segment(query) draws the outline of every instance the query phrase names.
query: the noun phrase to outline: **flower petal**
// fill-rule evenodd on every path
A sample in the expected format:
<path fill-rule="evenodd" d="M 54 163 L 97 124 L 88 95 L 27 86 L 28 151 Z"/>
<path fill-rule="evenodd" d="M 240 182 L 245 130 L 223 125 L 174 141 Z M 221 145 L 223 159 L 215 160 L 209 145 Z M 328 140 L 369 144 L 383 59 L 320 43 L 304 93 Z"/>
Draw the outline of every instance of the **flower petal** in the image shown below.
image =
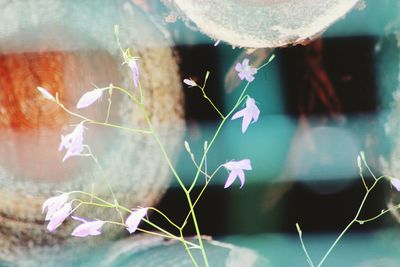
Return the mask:
<path fill-rule="evenodd" d="M 237 176 L 237 172 L 234 170 L 232 170 L 229 174 L 229 175 L 224 186 L 224 188 L 227 188 L 232 185 L 232 184 L 235 180 Z"/>
<path fill-rule="evenodd" d="M 242 64 L 238 62 L 235 66 L 235 70 L 240 73 L 241 72 L 243 72 L 244 68 L 243 70 Z"/>
<path fill-rule="evenodd" d="M 247 170 L 252 170 L 251 161 L 248 159 L 242 159 L 244 160 L 238 161 L 238 165 L 240 166 L 240 169 Z"/>
<path fill-rule="evenodd" d="M 67 203 L 60 209 L 54 213 L 53 213 L 47 226 L 48 231 L 52 232 L 53 231 L 60 226 L 63 222 L 69 215 L 72 209 L 71 203 Z"/>
<path fill-rule="evenodd" d="M 83 222 L 83 223 L 76 227 L 71 234 L 72 236 L 81 237 L 85 237 L 90 235 L 93 236 L 100 235 L 101 233 L 100 228 L 106 223 L 103 221 L 99 220 L 91 221 L 87 221 L 82 218 L 76 217 L 72 217 L 73 219 L 78 220 Z"/>
<path fill-rule="evenodd" d="M 243 171 L 244 170 L 239 170 L 238 169 L 237 174 L 240 180 L 241 184 L 240 188 L 242 188 L 245 182 L 245 175 Z"/>
<path fill-rule="evenodd" d="M 250 59 L 247 58 L 243 59 L 242 64 L 243 68 L 246 69 L 249 65 L 249 60 Z"/>
<path fill-rule="evenodd" d="M 390 181 L 393 186 L 394 186 L 396 190 L 400 192 L 400 180 L 396 178 L 392 178 Z"/>
<path fill-rule="evenodd" d="M 91 105 L 101 97 L 103 93 L 103 90 L 101 89 L 94 89 L 94 90 L 87 92 L 81 97 L 76 106 L 77 109 L 85 108 Z"/>
<path fill-rule="evenodd" d="M 129 60 L 128 64 L 130 68 L 132 73 L 132 77 L 134 84 L 135 87 L 138 87 L 139 83 L 139 70 L 136 60 L 137 62 L 137 58 L 133 58 Z"/>
<path fill-rule="evenodd" d="M 50 198 L 46 200 L 43 204 L 42 209 L 42 214 L 47 208 L 47 213 L 45 219 L 46 220 L 50 220 L 50 219 L 54 213 L 63 207 L 64 205 L 68 200 L 68 195 L 67 193 L 63 193 L 63 194 L 56 196 Z"/>
<path fill-rule="evenodd" d="M 242 117 L 245 115 L 245 109 L 243 109 L 239 111 L 234 114 L 231 119 L 232 120 Z"/>
<path fill-rule="evenodd" d="M 148 208 L 142 208 L 131 212 L 131 213 L 126 220 L 125 224 L 126 224 L 128 232 L 131 234 L 137 230 L 138 226 L 141 221 L 145 216 L 147 213 Z"/>
<path fill-rule="evenodd" d="M 246 109 L 246 112 L 244 116 L 243 115 L 242 128 L 242 133 L 245 133 L 249 126 L 251 122 L 252 118 L 251 113 L 250 115 Z"/>

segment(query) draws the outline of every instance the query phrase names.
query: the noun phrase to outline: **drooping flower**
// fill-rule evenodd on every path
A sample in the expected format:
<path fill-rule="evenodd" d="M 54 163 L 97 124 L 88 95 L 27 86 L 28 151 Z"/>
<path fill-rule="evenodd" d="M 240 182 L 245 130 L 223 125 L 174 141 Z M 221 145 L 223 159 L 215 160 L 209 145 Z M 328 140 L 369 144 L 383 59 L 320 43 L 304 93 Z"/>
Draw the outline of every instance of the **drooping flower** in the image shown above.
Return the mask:
<path fill-rule="evenodd" d="M 52 197 L 46 200 L 43 204 L 42 209 L 42 213 L 47 209 L 46 217 L 45 220 L 50 220 L 50 219 L 54 213 L 63 207 L 64 205 L 68 200 L 68 194 L 66 193 L 64 193 L 57 196 Z"/>
<path fill-rule="evenodd" d="M 37 89 L 43 96 L 45 98 L 52 101 L 55 101 L 55 99 L 47 90 L 42 87 L 37 87 Z"/>
<path fill-rule="evenodd" d="M 257 72 L 257 69 L 249 65 L 249 59 L 245 58 L 246 59 L 243 59 L 242 63 L 240 63 L 238 62 L 235 67 L 235 69 L 238 73 L 240 80 L 244 80 L 245 78 L 248 82 L 252 82 L 254 80 L 254 76 Z"/>
<path fill-rule="evenodd" d="M 77 109 L 85 108 L 91 105 L 101 97 L 103 93 L 103 90 L 101 89 L 95 89 L 85 93 L 79 100 L 76 106 Z"/>
<path fill-rule="evenodd" d="M 84 150 L 83 145 L 83 136 L 84 128 L 83 123 L 79 123 L 74 129 L 73 131 L 65 136 L 61 135 L 61 142 L 59 147 L 59 151 L 63 150 L 65 148 L 67 151 L 63 159 L 63 161 L 72 156 L 76 156 L 81 154 L 80 153 Z"/>
<path fill-rule="evenodd" d="M 131 234 L 137 230 L 138 226 L 142 219 L 146 216 L 148 208 L 141 208 L 136 210 L 131 212 L 131 213 L 126 220 L 126 222 L 125 223 L 130 234 Z"/>
<path fill-rule="evenodd" d="M 390 183 L 391 181 L 392 186 L 394 186 L 396 190 L 400 192 L 400 180 L 396 178 L 391 178 Z"/>
<path fill-rule="evenodd" d="M 242 117 L 243 117 L 242 126 L 242 133 L 244 133 L 247 129 L 251 122 L 253 121 L 253 123 L 257 121 L 260 113 L 260 111 L 257 106 L 256 107 L 255 100 L 252 98 L 248 97 L 245 108 L 237 112 L 232 116 L 232 120 Z"/>
<path fill-rule="evenodd" d="M 235 181 L 236 177 L 239 177 L 241 184 L 240 188 L 242 188 L 245 182 L 245 175 L 243 170 L 252 170 L 252 168 L 251 163 L 249 159 L 242 159 L 244 160 L 236 161 L 231 161 L 224 164 L 223 165 L 226 169 L 230 171 L 229 175 L 224 186 L 224 188 L 226 188 L 230 186 Z"/>
<path fill-rule="evenodd" d="M 92 221 L 81 218 L 80 217 L 72 216 L 73 219 L 82 222 L 82 224 L 81 224 L 75 228 L 71 234 L 72 236 L 81 237 L 101 235 L 101 231 L 100 230 L 105 223 L 104 221 L 98 220 L 94 220 Z"/>
<path fill-rule="evenodd" d="M 128 62 L 128 64 L 132 72 L 132 76 L 133 82 L 135 87 L 138 87 L 139 83 L 139 69 L 136 61 L 139 60 L 136 58 L 131 58 Z"/>
<path fill-rule="evenodd" d="M 52 232 L 53 231 L 61 225 L 68 216 L 69 216 L 72 209 L 71 202 L 67 203 L 62 207 L 51 215 L 50 219 L 49 217 L 49 222 L 47 226 L 48 231 Z"/>
<path fill-rule="evenodd" d="M 183 82 L 187 85 L 191 87 L 193 87 L 197 85 L 196 82 L 191 79 L 184 79 Z"/>

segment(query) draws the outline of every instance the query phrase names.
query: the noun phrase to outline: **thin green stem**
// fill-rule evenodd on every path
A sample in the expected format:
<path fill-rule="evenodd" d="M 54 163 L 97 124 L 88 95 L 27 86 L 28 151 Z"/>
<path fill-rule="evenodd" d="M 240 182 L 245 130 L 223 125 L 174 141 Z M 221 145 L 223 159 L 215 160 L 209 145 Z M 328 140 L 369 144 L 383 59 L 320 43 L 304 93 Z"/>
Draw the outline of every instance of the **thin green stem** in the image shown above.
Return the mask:
<path fill-rule="evenodd" d="M 138 82 L 139 91 L 140 99 L 140 104 L 143 104 L 143 94 L 141 84 L 139 80 Z"/>
<path fill-rule="evenodd" d="M 296 227 L 299 237 L 302 247 L 303 250 L 306 256 L 308 262 L 310 266 L 310 267 L 314 267 L 313 261 L 312 260 L 306 248 L 302 238 L 302 232 L 299 224 L 297 223 L 296 222 Z"/>
<path fill-rule="evenodd" d="M 64 110 L 64 111 L 73 116 L 81 119 L 91 124 L 99 125 L 108 127 L 113 128 L 115 128 L 131 132 L 146 134 L 150 134 L 151 132 L 152 131 L 133 128 L 126 127 L 118 125 L 102 122 L 97 121 L 93 120 L 81 115 L 71 111 L 67 109 L 64 105 L 59 102 L 56 103 Z"/>
<path fill-rule="evenodd" d="M 359 174 L 362 180 L 364 186 L 366 190 L 367 191 L 368 191 L 368 187 L 364 178 L 361 169 L 359 173 Z"/>
<path fill-rule="evenodd" d="M 272 54 L 266 63 L 265 63 L 259 67 L 258 66 L 257 71 L 261 70 L 263 68 L 269 64 L 275 57 L 275 56 L 276 55 Z"/>
<path fill-rule="evenodd" d="M 190 249 L 187 244 L 185 239 L 184 238 L 183 233 L 181 228 L 180 233 L 180 239 L 184 246 L 194 266 L 197 267 L 199 266 L 197 262 L 191 252 Z"/>
<path fill-rule="evenodd" d="M 148 209 L 153 210 L 160 214 L 162 216 L 173 226 L 178 229 L 180 229 L 180 227 L 173 222 L 170 218 L 161 211 L 158 209 L 153 207 L 149 207 Z"/>
<path fill-rule="evenodd" d="M 213 173 L 212 175 L 208 176 L 208 178 L 202 189 L 196 199 L 193 204 L 193 208 L 195 207 L 201 197 L 208 185 L 211 181 L 211 180 L 214 176 L 223 166 L 221 164 Z M 185 226 L 187 221 L 191 214 L 191 210 L 190 210 L 185 218 L 181 227 L 182 229 Z M 205 174 L 206 176 L 206 173 Z"/>
<path fill-rule="evenodd" d="M 165 238 L 166 239 L 170 239 L 179 241 L 183 242 L 182 241 L 181 237 L 176 236 L 172 235 L 172 236 L 155 232 L 149 231 L 141 228 L 137 228 L 137 232 L 138 231 L 148 234 L 156 236 Z M 189 241 L 187 241 L 185 240 L 186 243 L 195 248 L 199 246 L 198 245 Z"/>
<path fill-rule="evenodd" d="M 382 210 L 381 213 L 375 216 L 368 219 L 361 220 L 357 219 L 356 222 L 360 224 L 364 224 L 364 223 L 372 221 L 382 216 L 388 212 L 399 209 L 400 208 L 400 204 L 397 205 L 392 207 L 388 209 Z"/>
<path fill-rule="evenodd" d="M 110 114 L 111 112 L 111 104 L 112 106 L 111 94 L 110 97 L 108 99 L 108 105 L 107 112 L 106 116 L 105 123 L 108 123 Z"/>
<path fill-rule="evenodd" d="M 222 128 L 226 122 L 227 120 L 233 113 L 243 100 L 243 97 L 250 83 L 251 82 L 248 82 L 243 90 L 236 103 L 232 109 L 228 114 L 222 121 L 218 127 L 205 152 L 204 153 L 199 165 L 199 167 L 197 171 L 194 179 L 191 185 L 188 190 L 188 192 L 192 192 L 191 191 L 194 187 L 197 181 L 206 158 L 208 152 L 217 138 Z"/>
<path fill-rule="evenodd" d="M 384 178 L 383 176 L 377 178 L 374 176 L 375 179 L 373 185 L 369 188 L 365 194 L 363 199 L 356 214 L 354 218 L 345 228 L 340 234 L 328 250 L 323 257 L 317 266 L 318 267 L 320 267 L 324 262 L 334 248 L 340 240 L 342 237 L 355 222 L 357 222 L 358 218 L 365 203 L 370 193 L 380 180 Z"/>
<path fill-rule="evenodd" d="M 209 98 L 205 92 L 204 88 L 202 87 L 200 87 L 201 90 L 204 98 L 211 104 L 215 111 L 219 114 L 222 119 L 226 118 L 225 117 L 222 113 L 215 105 L 211 99 Z"/>
<path fill-rule="evenodd" d="M 203 257 L 204 262 L 206 267 L 209 267 L 208 259 L 205 251 L 201 235 L 195 212 L 194 213 L 194 208 L 189 192 L 185 192 L 188 202 L 193 220 L 194 228 L 195 226 L 196 233 L 200 247 L 201 252 Z"/>

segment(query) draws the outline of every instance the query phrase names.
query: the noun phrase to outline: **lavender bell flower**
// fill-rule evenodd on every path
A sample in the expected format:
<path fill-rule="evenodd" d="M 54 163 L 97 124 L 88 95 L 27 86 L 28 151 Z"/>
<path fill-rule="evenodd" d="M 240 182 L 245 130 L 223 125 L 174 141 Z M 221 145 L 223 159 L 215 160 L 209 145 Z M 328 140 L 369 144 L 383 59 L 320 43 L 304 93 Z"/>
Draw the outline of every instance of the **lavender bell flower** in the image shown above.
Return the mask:
<path fill-rule="evenodd" d="M 256 105 L 254 99 L 249 97 L 246 102 L 246 107 L 243 109 L 237 112 L 232 116 L 232 120 L 237 119 L 241 117 L 243 117 L 242 126 L 242 133 L 244 133 L 247 129 L 251 122 L 253 121 L 253 123 L 257 121 L 259 117 L 260 111 Z"/>
<path fill-rule="evenodd" d="M 252 82 L 254 80 L 254 76 L 257 72 L 257 69 L 249 65 L 249 58 L 248 60 L 247 58 L 243 60 L 242 63 L 237 63 L 235 67 L 235 69 L 238 73 L 239 78 L 242 80 L 246 79 L 248 82 Z"/>
<path fill-rule="evenodd" d="M 77 109 L 85 108 L 91 105 L 98 100 L 102 96 L 103 92 L 103 90 L 101 89 L 95 89 L 85 93 L 79 100 L 76 106 Z"/>
<path fill-rule="evenodd" d="M 83 123 L 79 123 L 74 129 L 71 133 L 66 135 L 66 136 L 61 135 L 61 142 L 59 147 L 59 151 L 60 151 L 65 148 L 67 151 L 63 159 L 63 161 L 72 156 L 76 156 L 81 154 L 80 153 L 84 150 L 83 145 L 83 136 L 84 128 Z"/>
<path fill-rule="evenodd" d="M 83 222 L 81 224 L 75 228 L 71 234 L 73 236 L 80 237 L 93 236 L 100 235 L 101 231 L 100 230 L 105 223 L 104 221 L 98 220 L 90 221 L 79 217 L 73 216 L 72 215 L 72 219 Z"/>
<path fill-rule="evenodd" d="M 70 202 L 66 204 L 61 208 L 52 214 L 50 218 L 49 222 L 47 226 L 48 231 L 52 232 L 53 231 L 61 225 L 68 216 L 69 216 L 72 209 L 71 203 Z"/>
<path fill-rule="evenodd" d="M 54 213 L 63 207 L 64 205 L 68 200 L 68 195 L 67 193 L 63 193 L 63 194 L 56 196 L 50 198 L 46 200 L 43 204 L 42 209 L 42 214 L 47 208 L 47 212 L 45 220 L 50 220 L 50 219 Z"/>
<path fill-rule="evenodd" d="M 243 171 L 244 170 L 252 170 L 252 168 L 251 163 L 249 159 L 244 159 L 240 161 L 231 161 L 224 164 L 223 165 L 226 169 L 230 171 L 229 175 L 226 181 L 224 188 L 226 188 L 230 186 L 235 181 L 236 177 L 239 177 L 241 184 L 240 188 L 242 188 L 245 182 L 245 175 Z"/>
<path fill-rule="evenodd" d="M 128 218 L 127 218 L 125 223 L 130 234 L 131 234 L 137 230 L 138 226 L 142 219 L 146 216 L 148 208 L 142 208 L 131 212 L 131 213 Z"/>

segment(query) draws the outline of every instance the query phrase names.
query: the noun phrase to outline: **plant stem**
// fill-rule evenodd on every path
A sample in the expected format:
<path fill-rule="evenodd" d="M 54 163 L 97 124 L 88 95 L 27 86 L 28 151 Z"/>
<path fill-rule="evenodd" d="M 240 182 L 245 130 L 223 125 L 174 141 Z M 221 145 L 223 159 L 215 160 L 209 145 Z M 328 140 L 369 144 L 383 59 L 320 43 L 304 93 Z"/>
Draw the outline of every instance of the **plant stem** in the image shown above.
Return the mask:
<path fill-rule="evenodd" d="M 369 195 L 369 194 L 372 190 L 382 178 L 385 178 L 382 176 L 378 178 L 377 179 L 374 175 L 374 182 L 372 186 L 367 190 L 362 201 L 356 214 L 354 218 L 345 228 L 340 234 L 328 250 L 320 261 L 317 266 L 318 267 L 322 266 L 322 265 L 331 252 L 340 240 L 342 237 L 354 223 L 358 221 L 358 216 L 359 216 L 364 205 Z"/>

